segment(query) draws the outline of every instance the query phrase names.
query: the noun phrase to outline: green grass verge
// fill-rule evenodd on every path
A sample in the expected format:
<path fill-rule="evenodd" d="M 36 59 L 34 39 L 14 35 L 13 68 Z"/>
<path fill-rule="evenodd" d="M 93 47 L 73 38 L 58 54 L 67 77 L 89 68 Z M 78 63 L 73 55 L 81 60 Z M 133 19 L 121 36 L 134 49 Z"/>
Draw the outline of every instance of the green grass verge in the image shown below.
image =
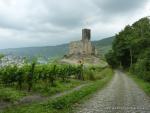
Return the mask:
<path fill-rule="evenodd" d="M 13 102 L 18 100 L 22 98 L 22 97 L 28 95 L 26 93 L 21 91 L 17 91 L 16 89 L 12 88 L 10 88 L 0 87 L 0 101 Z"/>
<path fill-rule="evenodd" d="M 50 85 L 43 82 L 40 82 L 36 84 L 33 88 L 33 92 L 35 93 L 36 92 L 41 94 L 45 96 L 50 96 L 55 94 L 58 93 L 68 90 L 69 90 L 82 84 L 86 83 L 86 81 L 83 81 L 72 79 L 69 80 L 64 82 L 60 80 L 55 81 L 55 86 L 50 86 Z"/>
<path fill-rule="evenodd" d="M 150 96 L 150 83 L 143 80 L 137 77 L 137 76 L 130 73 L 127 74 L 137 83 L 140 88 L 144 90 L 144 92 Z"/>
<path fill-rule="evenodd" d="M 80 90 L 76 91 L 73 92 L 64 96 L 56 98 L 55 100 L 49 100 L 46 102 L 35 104 L 28 105 L 16 107 L 10 108 L 5 110 L 3 113 L 70 113 L 70 112 L 72 113 L 72 106 L 76 103 L 84 100 L 88 96 L 95 92 L 99 89 L 103 88 L 106 84 L 107 83 L 111 80 L 113 73 L 114 72 L 110 69 L 107 69 L 107 72 L 105 69 L 105 73 L 108 73 L 107 76 L 106 76 L 102 79 L 94 81 L 88 85 L 81 88 Z M 102 72 L 104 73 L 103 70 Z"/>
<path fill-rule="evenodd" d="M 46 84 L 42 82 L 37 84 L 33 87 L 32 92 L 28 93 L 27 91 L 18 90 L 14 87 L 8 87 L 0 86 L 0 101 L 10 102 L 14 102 L 19 100 L 23 97 L 28 95 L 32 95 L 33 92 L 33 94 L 35 93 L 39 94 L 39 93 L 44 96 L 49 96 L 59 93 L 63 92 L 67 90 L 69 90 L 73 88 L 82 84 L 86 83 L 86 81 L 84 82 L 85 81 L 75 80 L 71 79 L 71 80 L 64 82 L 60 81 L 62 80 L 58 80 L 55 82 L 55 86 L 49 86 Z"/>

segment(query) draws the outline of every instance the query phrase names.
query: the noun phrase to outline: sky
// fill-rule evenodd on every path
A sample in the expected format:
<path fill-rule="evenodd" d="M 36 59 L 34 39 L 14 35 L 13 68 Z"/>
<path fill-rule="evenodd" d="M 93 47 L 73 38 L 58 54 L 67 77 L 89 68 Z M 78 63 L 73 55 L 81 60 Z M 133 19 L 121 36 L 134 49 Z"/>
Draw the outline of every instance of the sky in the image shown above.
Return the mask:
<path fill-rule="evenodd" d="M 146 16 L 150 16 L 150 0 L 0 0 L 0 49 L 9 48 L 27 47 L 36 46 L 50 46 L 57 45 L 70 42 L 70 41 L 81 40 L 81 30 L 84 28 L 90 28 L 92 35 L 92 40 L 98 40 L 112 36 L 113 36 L 120 31 L 127 25 L 130 25 L 141 18 Z"/>

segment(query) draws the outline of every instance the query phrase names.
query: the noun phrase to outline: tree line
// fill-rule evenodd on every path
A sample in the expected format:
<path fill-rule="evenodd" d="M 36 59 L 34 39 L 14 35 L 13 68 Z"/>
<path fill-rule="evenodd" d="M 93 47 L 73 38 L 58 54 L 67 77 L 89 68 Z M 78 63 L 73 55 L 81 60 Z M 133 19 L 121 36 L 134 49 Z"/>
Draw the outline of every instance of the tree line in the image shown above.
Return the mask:
<path fill-rule="evenodd" d="M 114 68 L 121 67 L 125 69 L 129 69 L 135 74 L 139 77 L 145 80 L 150 82 L 150 19 L 147 17 L 145 17 L 136 22 L 132 25 L 127 25 L 122 31 L 117 34 L 116 35 L 114 41 L 113 40 L 112 50 L 109 51 L 105 56 L 108 63 Z"/>

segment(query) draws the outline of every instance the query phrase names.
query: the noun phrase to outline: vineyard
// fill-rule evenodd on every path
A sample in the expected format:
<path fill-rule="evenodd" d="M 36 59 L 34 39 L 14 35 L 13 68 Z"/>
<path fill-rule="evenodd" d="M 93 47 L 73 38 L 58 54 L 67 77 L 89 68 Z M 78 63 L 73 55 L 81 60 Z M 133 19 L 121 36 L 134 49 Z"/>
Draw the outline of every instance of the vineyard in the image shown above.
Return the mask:
<path fill-rule="evenodd" d="M 78 66 L 76 66 L 65 64 L 43 64 L 37 64 L 33 62 L 32 64 L 23 64 L 25 65 L 18 67 L 20 66 L 7 66 L 0 69 L 0 81 L 1 85 L 5 86 L 6 87 L 10 87 L 14 86 L 18 89 L 21 90 L 24 88 L 26 88 L 29 92 L 31 91 L 34 84 L 39 83 L 39 81 L 44 83 L 50 86 L 55 86 L 55 81 L 60 80 L 62 80 L 62 82 L 69 81 L 69 79 L 76 79 L 83 80 L 83 67 L 82 65 Z"/>
<path fill-rule="evenodd" d="M 88 85 L 87 88 L 87 92 L 82 92 L 84 93 L 77 95 L 79 96 L 70 96 L 69 98 L 71 99 L 69 103 L 68 104 L 72 102 L 74 103 L 74 98 L 75 98 L 80 101 L 80 96 L 85 96 L 95 91 L 92 87 L 93 85 L 97 89 L 105 84 L 110 80 L 112 73 L 111 69 L 107 67 L 93 66 L 85 66 L 84 64 L 76 65 L 65 64 L 55 63 L 43 64 L 39 64 L 33 61 L 32 63 L 27 63 L 20 66 L 14 65 L 10 65 L 3 67 L 0 68 L 0 110 L 4 108 L 4 109 L 7 107 L 3 107 L 3 105 L 14 105 L 14 103 L 16 103 L 23 104 L 25 101 L 25 104 L 31 104 L 32 106 L 32 98 L 33 98 L 33 102 L 39 102 L 41 98 L 42 99 L 50 98 L 58 94 L 60 94 L 64 92 L 74 90 L 72 89 L 77 88 L 79 91 L 78 86 L 79 87 L 84 90 L 85 89 L 79 86 L 84 86 Z M 61 103 L 61 102 L 57 101 L 59 102 L 54 103 L 54 107 L 50 108 L 50 112 L 52 109 L 59 109 L 57 110 L 64 108 Z M 29 102 L 26 103 L 26 98 Z M 75 93 L 71 93 L 71 95 L 73 94 Z M 37 99 L 34 97 L 38 97 Z"/>

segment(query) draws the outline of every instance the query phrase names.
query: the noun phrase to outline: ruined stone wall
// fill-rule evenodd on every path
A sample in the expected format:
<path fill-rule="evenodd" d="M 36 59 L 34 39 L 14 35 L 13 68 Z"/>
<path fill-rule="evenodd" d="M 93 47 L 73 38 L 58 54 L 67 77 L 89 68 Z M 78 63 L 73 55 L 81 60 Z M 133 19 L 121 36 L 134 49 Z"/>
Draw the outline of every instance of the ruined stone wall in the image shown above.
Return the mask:
<path fill-rule="evenodd" d="M 92 46 L 92 44 L 90 40 L 91 36 L 90 29 L 83 29 L 82 32 L 82 40 L 80 41 L 75 41 L 70 43 L 69 48 L 69 55 L 74 55 L 79 56 L 82 55 L 80 56 L 85 55 L 95 55 L 95 51 L 96 51 L 94 46 Z"/>
<path fill-rule="evenodd" d="M 73 41 L 75 42 L 71 42 L 69 46 L 69 54 L 72 55 L 70 54 L 75 54 L 78 55 L 76 54 L 81 54 L 83 50 L 82 47 L 83 49 L 83 45 L 81 41 Z"/>
<path fill-rule="evenodd" d="M 70 54 L 79 55 L 79 54 L 82 55 L 91 55 L 93 53 L 93 49 L 92 45 L 90 41 L 84 41 L 86 42 L 81 41 L 77 41 L 75 42 L 71 42 L 69 46 L 69 51 L 70 49 L 69 54 L 72 55 Z"/>
<path fill-rule="evenodd" d="M 92 45 L 90 41 L 84 41 L 82 42 L 83 44 L 83 52 L 88 55 L 89 53 L 89 56 L 92 52 Z"/>

